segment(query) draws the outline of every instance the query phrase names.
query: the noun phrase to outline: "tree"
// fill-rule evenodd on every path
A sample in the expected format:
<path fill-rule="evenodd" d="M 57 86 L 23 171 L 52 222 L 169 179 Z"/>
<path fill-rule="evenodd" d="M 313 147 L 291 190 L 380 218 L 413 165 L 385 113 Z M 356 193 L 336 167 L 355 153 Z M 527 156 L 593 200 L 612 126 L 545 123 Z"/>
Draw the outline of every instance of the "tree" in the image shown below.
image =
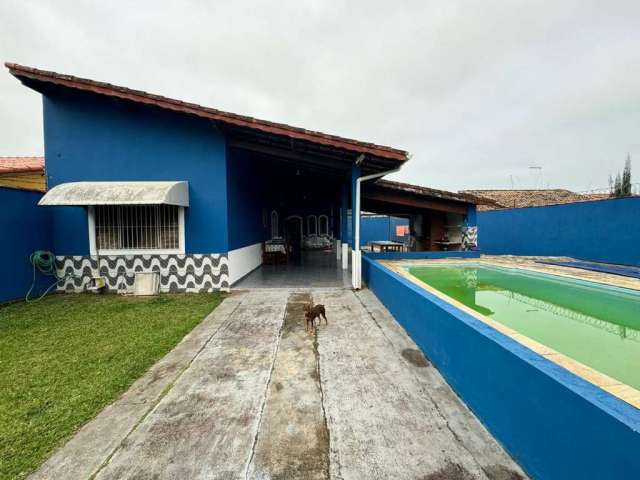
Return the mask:
<path fill-rule="evenodd" d="M 631 170 L 631 158 L 628 154 L 622 173 L 618 173 L 615 178 L 615 181 L 610 175 L 609 179 L 610 191 L 610 196 L 616 198 L 628 197 L 632 195 Z"/>

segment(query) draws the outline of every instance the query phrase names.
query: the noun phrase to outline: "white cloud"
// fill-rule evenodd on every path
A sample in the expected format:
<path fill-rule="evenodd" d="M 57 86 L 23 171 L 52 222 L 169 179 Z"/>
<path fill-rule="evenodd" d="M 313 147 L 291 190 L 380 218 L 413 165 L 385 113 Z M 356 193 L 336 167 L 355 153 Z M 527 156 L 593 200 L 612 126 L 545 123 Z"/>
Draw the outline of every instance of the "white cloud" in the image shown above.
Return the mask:
<path fill-rule="evenodd" d="M 0 3 L 0 58 L 7 60 L 137 88 L 218 108 L 408 149 L 414 157 L 395 178 L 446 189 L 509 187 L 511 176 L 518 187 L 534 186 L 539 180 L 527 167 L 541 165 L 545 185 L 583 189 L 606 186 L 608 175 L 621 168 L 627 152 L 640 159 L 640 31 L 637 27 L 640 5 L 637 1 L 540 1 L 278 2 L 123 2 L 7 1 Z M 0 77 L 0 155 L 42 153 L 41 100 L 5 72 Z"/>

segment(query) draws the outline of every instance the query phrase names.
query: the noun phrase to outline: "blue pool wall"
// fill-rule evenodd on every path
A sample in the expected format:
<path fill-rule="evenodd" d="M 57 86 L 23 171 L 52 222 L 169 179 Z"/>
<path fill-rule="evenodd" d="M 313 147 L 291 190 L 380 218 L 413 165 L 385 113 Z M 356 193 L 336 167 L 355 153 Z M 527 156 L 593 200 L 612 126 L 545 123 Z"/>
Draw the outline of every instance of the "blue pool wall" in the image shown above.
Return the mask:
<path fill-rule="evenodd" d="M 32 282 L 33 272 L 29 259 L 30 255 L 36 250 L 51 250 L 53 242 L 52 231 L 52 221 L 50 210 L 37 207 L 37 203 L 43 194 L 39 192 L 5 188 L 0 187 L 0 236 L 0 247 L 4 254 L 3 261 L 3 273 L 0 277 L 0 302 L 24 298 Z M 46 288 L 53 281 L 52 277 L 45 277 L 38 275 L 34 292 L 38 293 Z"/>
<path fill-rule="evenodd" d="M 640 478 L 640 411 L 569 372 L 384 267 L 369 255 L 363 258 L 363 280 L 404 328 L 457 393 L 490 431 L 532 478 L 567 479 Z"/>
<path fill-rule="evenodd" d="M 517 255 L 564 256 L 593 261 L 640 266 L 640 196 L 631 198 L 613 199 L 559 205 L 478 212 L 478 224 L 479 246 L 484 253 L 500 255 L 506 254 Z"/>

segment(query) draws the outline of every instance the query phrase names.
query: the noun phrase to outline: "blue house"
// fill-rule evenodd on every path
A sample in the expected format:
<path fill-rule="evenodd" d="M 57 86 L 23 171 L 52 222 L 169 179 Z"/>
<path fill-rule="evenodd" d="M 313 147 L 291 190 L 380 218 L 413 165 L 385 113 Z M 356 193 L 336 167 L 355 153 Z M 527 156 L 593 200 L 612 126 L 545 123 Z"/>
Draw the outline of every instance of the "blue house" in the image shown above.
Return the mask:
<path fill-rule="evenodd" d="M 292 263 L 312 251 L 332 252 L 336 269 L 353 267 L 353 286 L 360 287 L 360 211 L 414 215 L 411 230 L 425 238 L 430 220 L 444 230 L 448 215 L 453 215 L 461 236 L 475 229 L 475 203 L 472 197 L 451 193 L 445 198 L 429 193 L 403 190 L 394 182 L 377 182 L 381 177 L 400 168 L 409 158 L 406 151 L 234 114 L 118 86 L 8 63 L 7 69 L 26 86 L 43 95 L 44 139 L 48 190 L 39 204 L 51 210 L 54 250 L 60 271 L 69 274 L 62 289 L 83 290 L 93 276 L 105 277 L 109 289 L 127 289 L 133 285 L 135 271 L 159 271 L 162 291 L 197 291 L 227 288 L 262 265 L 269 252 L 279 252 Z M 455 248 L 471 248 L 475 245 L 456 240 Z M 437 243 L 421 244 L 424 249 L 438 249 Z"/>

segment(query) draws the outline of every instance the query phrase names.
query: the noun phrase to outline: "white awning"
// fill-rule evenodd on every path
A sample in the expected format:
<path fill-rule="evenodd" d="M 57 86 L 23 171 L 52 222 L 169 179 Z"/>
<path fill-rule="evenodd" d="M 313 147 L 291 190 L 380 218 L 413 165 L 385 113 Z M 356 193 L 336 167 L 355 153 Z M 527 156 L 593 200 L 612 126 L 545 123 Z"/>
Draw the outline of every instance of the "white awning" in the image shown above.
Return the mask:
<path fill-rule="evenodd" d="M 45 206 L 59 205 L 74 206 L 99 205 L 134 205 L 167 204 L 187 207 L 189 205 L 188 182 L 184 181 L 136 181 L 132 182 L 74 182 L 57 185 L 47 192 L 37 204 Z"/>

